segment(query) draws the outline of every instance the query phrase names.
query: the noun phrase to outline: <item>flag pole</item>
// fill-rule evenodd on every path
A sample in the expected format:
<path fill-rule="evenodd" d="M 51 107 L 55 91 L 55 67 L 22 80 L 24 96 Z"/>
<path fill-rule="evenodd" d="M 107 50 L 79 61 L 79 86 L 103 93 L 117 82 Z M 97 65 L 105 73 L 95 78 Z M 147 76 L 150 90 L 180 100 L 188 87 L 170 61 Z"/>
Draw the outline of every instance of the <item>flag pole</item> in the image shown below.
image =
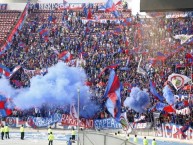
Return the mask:
<path fill-rule="evenodd" d="M 79 115 L 80 117 L 79 113 L 80 109 L 79 111 L 80 107 L 79 108 L 80 104 L 80 88 L 77 89 L 78 95 L 78 112 L 77 125 L 77 145 L 79 145 Z"/>
<path fill-rule="evenodd" d="M 191 82 L 190 87 L 189 98 L 189 102 L 191 100 L 191 96 L 192 86 L 192 78 L 193 80 L 192 75 L 192 63 L 191 65 Z"/>

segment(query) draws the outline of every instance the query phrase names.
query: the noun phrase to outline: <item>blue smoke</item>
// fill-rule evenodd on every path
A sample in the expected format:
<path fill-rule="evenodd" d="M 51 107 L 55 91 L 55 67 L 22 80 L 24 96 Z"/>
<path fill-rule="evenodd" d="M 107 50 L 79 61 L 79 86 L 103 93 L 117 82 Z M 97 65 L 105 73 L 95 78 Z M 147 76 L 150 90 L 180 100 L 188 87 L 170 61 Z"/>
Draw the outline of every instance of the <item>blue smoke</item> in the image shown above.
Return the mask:
<path fill-rule="evenodd" d="M 175 103 L 175 99 L 174 95 L 172 91 L 169 87 L 170 86 L 166 85 L 163 90 L 163 96 L 166 100 L 167 103 L 171 105 Z"/>
<path fill-rule="evenodd" d="M 77 89 L 80 88 L 80 104 L 84 105 L 89 99 L 89 92 L 88 94 L 89 89 L 88 87 L 84 85 L 84 83 L 86 79 L 86 75 L 84 71 L 80 68 L 70 67 L 66 66 L 63 62 L 59 62 L 59 63 L 54 66 L 53 66 L 48 69 L 48 73 L 44 76 L 36 76 L 31 79 L 30 82 L 31 83 L 30 88 L 26 88 L 18 90 L 13 89 L 10 85 L 8 81 L 4 79 L 0 79 L 0 91 L 3 90 L 3 92 L 10 96 L 12 96 L 14 102 L 16 106 L 22 109 L 27 109 L 35 106 L 40 108 L 42 104 L 47 103 L 45 104 L 56 105 L 61 105 L 70 104 L 72 100 L 72 98 L 78 99 L 78 94 Z M 3 82 L 4 84 L 1 83 Z"/>
<path fill-rule="evenodd" d="M 130 97 L 127 97 L 127 98 L 124 103 L 125 106 L 129 107 L 137 112 L 142 113 L 146 111 L 146 109 L 150 102 L 150 99 L 148 93 L 139 89 L 138 87 L 133 87 L 135 88 L 132 88 L 130 95 Z"/>
<path fill-rule="evenodd" d="M 84 103 L 87 99 L 89 95 L 88 93 L 89 89 L 88 87 L 84 85 L 84 81 L 86 80 L 86 76 L 84 71 L 83 70 L 79 68 L 71 67 L 66 66 L 63 62 L 59 62 L 59 63 L 52 67 L 48 69 L 48 73 L 44 76 L 36 76 L 34 77 L 30 80 L 31 84 L 29 89 L 24 90 L 15 98 L 14 99 L 15 104 L 19 107 L 23 108 L 33 106 L 41 106 L 41 104 L 45 103 L 61 105 L 63 104 L 67 104 L 71 103 L 72 99 L 72 98 L 76 98 L 78 97 L 78 93 L 77 89 L 80 88 L 80 103 Z"/>
<path fill-rule="evenodd" d="M 96 116 L 97 112 L 99 112 L 100 108 L 100 107 L 95 104 L 91 102 L 90 103 L 88 102 L 87 104 L 83 106 L 83 107 L 80 111 L 80 116 L 84 118 L 93 118 L 95 114 Z"/>

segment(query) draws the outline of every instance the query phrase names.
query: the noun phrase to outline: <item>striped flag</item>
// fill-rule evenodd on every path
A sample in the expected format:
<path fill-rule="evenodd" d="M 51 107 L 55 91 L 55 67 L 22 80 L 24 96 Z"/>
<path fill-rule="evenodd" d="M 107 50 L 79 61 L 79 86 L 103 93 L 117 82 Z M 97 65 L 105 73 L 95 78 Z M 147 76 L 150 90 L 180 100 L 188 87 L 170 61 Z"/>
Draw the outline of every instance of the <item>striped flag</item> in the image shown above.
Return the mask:
<path fill-rule="evenodd" d="M 71 56 L 70 52 L 66 51 L 64 51 L 58 55 L 58 57 L 59 59 L 64 61 L 65 62 L 69 62 L 72 58 L 72 54 Z"/>

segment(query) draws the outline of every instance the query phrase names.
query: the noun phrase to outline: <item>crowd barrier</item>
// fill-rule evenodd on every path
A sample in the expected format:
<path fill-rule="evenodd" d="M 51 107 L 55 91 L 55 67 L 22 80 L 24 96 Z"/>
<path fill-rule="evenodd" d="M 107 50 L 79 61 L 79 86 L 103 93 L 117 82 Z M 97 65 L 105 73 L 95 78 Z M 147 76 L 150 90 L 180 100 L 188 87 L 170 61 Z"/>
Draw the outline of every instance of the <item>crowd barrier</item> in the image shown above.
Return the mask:
<path fill-rule="evenodd" d="M 21 127 L 19 126 L 24 125 L 27 127 L 37 128 L 46 127 L 52 125 L 53 125 L 54 128 L 63 128 L 66 126 L 76 126 L 78 125 L 77 121 L 78 123 L 77 119 L 72 117 L 68 114 L 56 114 L 58 113 L 54 114 L 49 117 L 30 117 L 23 119 L 24 118 L 14 117 L 8 117 L 1 123 L 6 124 L 11 127 Z M 108 129 L 123 129 L 122 125 L 118 122 L 112 118 L 98 119 L 92 120 L 94 119 L 87 119 L 81 118 L 79 124 L 79 125 L 81 128 L 92 129 L 98 129 L 103 130 Z M 150 128 L 152 127 L 152 123 L 128 123 L 128 128 L 137 129 L 141 129 Z"/>
<path fill-rule="evenodd" d="M 95 132 L 80 131 L 79 134 L 79 138 L 81 145 L 135 145 L 135 144 L 128 141 L 124 139 L 109 135 L 110 134 L 107 134 Z"/>
<path fill-rule="evenodd" d="M 137 134 L 143 136 L 154 136 L 168 138 L 175 138 L 180 139 L 193 140 L 193 128 L 190 127 L 192 126 L 181 126 L 174 124 L 163 124 L 158 127 L 154 128 L 153 127 L 153 123 L 149 123 L 145 122 L 147 123 L 128 123 L 128 127 L 132 132 L 130 133 Z M 77 119 L 72 118 L 70 115 L 66 114 L 55 114 L 50 117 L 46 118 L 38 117 L 29 117 L 24 121 L 23 119 L 16 117 L 8 117 L 3 121 L 1 121 L 2 124 L 6 124 L 12 128 L 19 127 L 24 124 L 25 127 L 34 128 L 47 128 L 48 126 L 52 126 L 52 128 L 59 129 L 71 129 L 72 126 L 77 126 Z M 107 132 L 105 133 L 111 133 L 118 130 L 126 131 L 127 130 L 123 130 L 123 128 L 121 124 L 117 122 L 112 118 L 107 118 L 105 119 L 98 119 L 94 120 L 90 119 L 80 119 L 80 124 L 79 124 L 81 128 L 92 130 L 102 130 Z"/>

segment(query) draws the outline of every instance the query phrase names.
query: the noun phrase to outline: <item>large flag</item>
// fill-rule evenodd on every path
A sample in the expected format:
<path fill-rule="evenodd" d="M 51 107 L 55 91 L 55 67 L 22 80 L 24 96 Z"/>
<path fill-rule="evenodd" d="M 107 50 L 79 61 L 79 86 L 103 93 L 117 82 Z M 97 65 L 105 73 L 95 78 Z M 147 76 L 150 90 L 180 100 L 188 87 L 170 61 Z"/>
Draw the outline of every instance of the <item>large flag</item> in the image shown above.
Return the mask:
<path fill-rule="evenodd" d="M 58 56 L 58 58 L 64 61 L 65 62 L 69 62 L 72 58 L 72 54 L 71 56 L 70 52 L 66 51 L 61 52 Z"/>
<path fill-rule="evenodd" d="M 168 81 L 172 83 L 172 84 L 175 88 L 177 90 L 181 89 L 180 88 L 184 87 L 184 85 L 190 81 L 191 81 L 191 79 L 184 75 L 173 73 L 168 77 Z"/>
<path fill-rule="evenodd" d="M 104 96 L 104 98 L 107 98 L 106 105 L 106 106 L 108 110 L 111 114 L 113 117 L 114 118 L 118 121 L 120 121 L 121 111 L 121 98 L 120 93 L 121 87 L 119 79 L 117 75 L 116 74 L 114 69 L 111 69 L 111 70 L 108 82 Z"/>
<path fill-rule="evenodd" d="M 112 12 L 116 10 L 115 4 L 114 4 L 113 0 L 108 0 L 105 5 L 104 8 L 105 6 L 105 11 L 108 12 Z"/>
<path fill-rule="evenodd" d="M 192 37 L 193 37 L 193 35 L 188 35 L 183 34 L 179 35 L 175 35 L 174 38 L 177 39 L 181 40 L 181 44 L 188 43 L 190 42 Z"/>
<path fill-rule="evenodd" d="M 164 101 L 163 95 L 162 97 L 157 91 L 155 87 L 155 85 L 151 80 L 150 82 L 150 91 L 152 94 L 154 96 L 160 100 L 160 101 Z"/>

